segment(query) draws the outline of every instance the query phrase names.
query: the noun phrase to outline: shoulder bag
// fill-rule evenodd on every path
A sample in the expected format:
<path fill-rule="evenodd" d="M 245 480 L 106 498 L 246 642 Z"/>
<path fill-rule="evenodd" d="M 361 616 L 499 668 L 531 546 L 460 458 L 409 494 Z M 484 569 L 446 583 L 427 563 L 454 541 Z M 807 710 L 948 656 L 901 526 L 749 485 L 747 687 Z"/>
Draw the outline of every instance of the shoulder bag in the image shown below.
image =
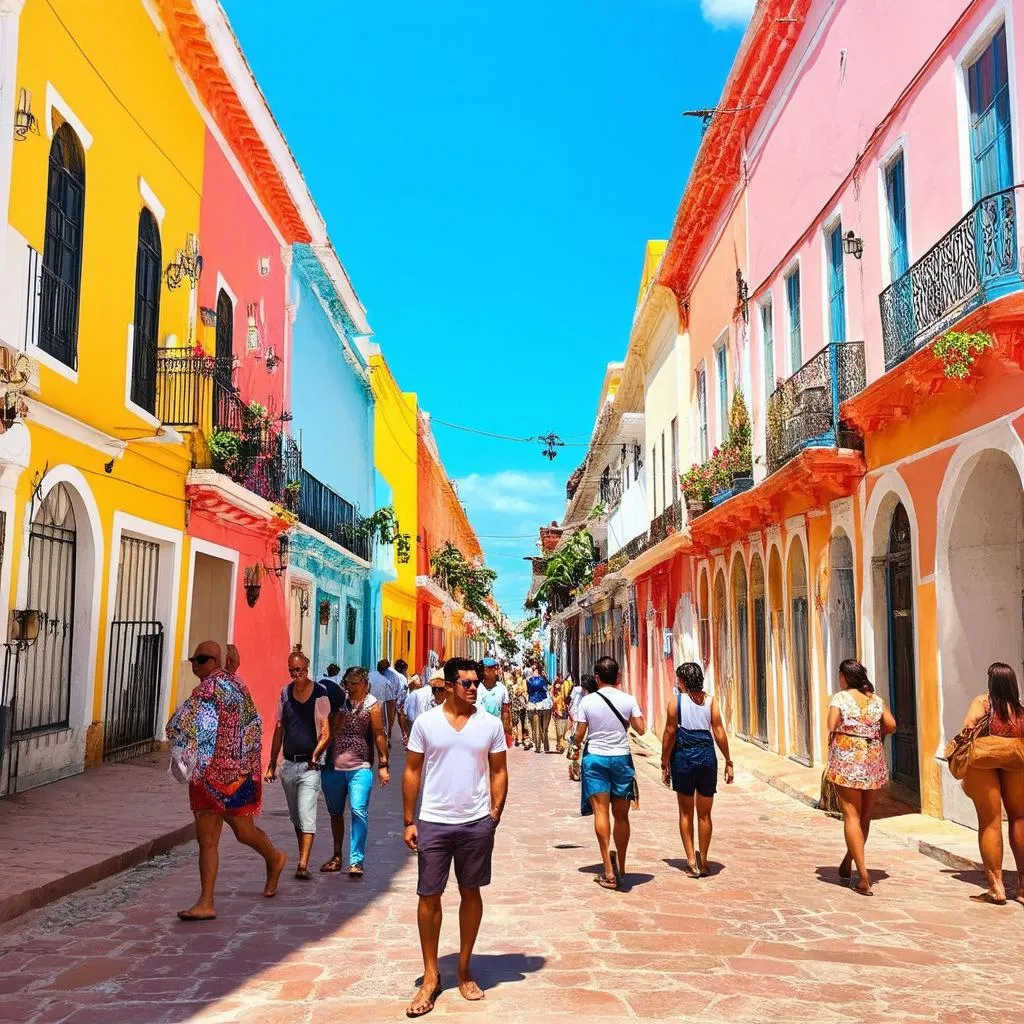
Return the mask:
<path fill-rule="evenodd" d="M 595 692 L 608 706 L 624 728 L 627 744 L 629 736 L 629 723 L 610 700 L 599 690 Z M 630 765 L 633 770 L 633 781 L 632 804 L 634 809 L 638 809 L 640 804 L 640 799 L 639 788 L 635 766 L 631 752 L 629 756 Z"/>
<path fill-rule="evenodd" d="M 975 742 L 987 734 L 989 727 L 989 714 L 987 710 L 980 719 L 972 726 L 963 729 L 948 743 L 944 753 L 952 776 L 962 781 L 972 760 Z"/>

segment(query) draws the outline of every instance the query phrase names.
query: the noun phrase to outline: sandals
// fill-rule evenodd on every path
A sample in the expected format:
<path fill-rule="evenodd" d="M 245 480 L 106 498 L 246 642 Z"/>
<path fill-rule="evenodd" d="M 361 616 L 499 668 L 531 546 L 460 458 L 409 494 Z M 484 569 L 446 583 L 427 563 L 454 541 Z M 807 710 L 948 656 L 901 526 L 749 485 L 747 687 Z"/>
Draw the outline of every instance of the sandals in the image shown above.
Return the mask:
<path fill-rule="evenodd" d="M 414 1011 L 413 1007 L 419 994 L 414 998 L 413 1002 L 406 1011 L 406 1016 L 410 1018 L 417 1018 L 425 1015 L 431 1012 L 434 1008 L 437 999 L 443 990 L 439 984 L 428 998 L 426 1003 L 422 1009 Z"/>
<path fill-rule="evenodd" d="M 989 892 L 986 892 L 970 896 L 969 898 L 972 902 L 982 904 L 989 904 L 999 906 L 1007 905 L 1007 898 L 998 899 Z"/>
<path fill-rule="evenodd" d="M 705 878 L 709 876 L 707 865 L 700 851 L 695 851 L 695 856 L 697 868 L 697 877 L 701 878 Z"/>
<path fill-rule="evenodd" d="M 619 887 L 617 878 L 613 877 L 609 878 L 602 874 L 595 877 L 594 881 L 604 889 L 613 890 L 618 890 Z"/>
<path fill-rule="evenodd" d="M 312 879 L 307 867 L 298 867 L 295 872 L 294 877 L 297 880 L 307 881 Z"/>
<path fill-rule="evenodd" d="M 336 873 L 341 871 L 342 865 L 342 858 L 336 854 L 328 861 L 319 868 L 321 873 Z"/>
<path fill-rule="evenodd" d="M 351 879 L 361 879 L 364 874 L 363 868 L 361 863 L 351 864 L 348 873 L 348 877 Z"/>

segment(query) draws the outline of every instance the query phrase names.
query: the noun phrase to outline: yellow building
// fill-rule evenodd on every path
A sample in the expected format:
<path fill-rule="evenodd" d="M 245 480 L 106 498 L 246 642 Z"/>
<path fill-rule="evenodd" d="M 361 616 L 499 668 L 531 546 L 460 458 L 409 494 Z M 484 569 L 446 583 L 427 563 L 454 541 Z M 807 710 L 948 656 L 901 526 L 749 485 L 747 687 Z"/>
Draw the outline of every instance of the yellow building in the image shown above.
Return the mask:
<path fill-rule="evenodd" d="M 205 125 L 146 6 L 134 0 L 27 0 L 17 26 L 16 85 L 20 114 L 32 113 L 24 137 L 13 144 L 10 166 L 9 227 L 0 276 L 0 334 L 5 362 L 25 366 L 29 381 L 20 410 L 11 397 L 0 446 L 0 506 L 3 546 L 0 607 L 35 612 L 19 616 L 8 645 L 1 703 L 11 728 L 0 791 L 28 788 L 78 771 L 104 758 L 126 757 L 153 742 L 168 714 L 184 628 L 188 550 L 184 485 L 190 456 L 178 433 L 161 427 L 154 413 L 156 347 L 192 343 L 194 332 L 193 280 L 164 271 L 199 227 Z"/>
<path fill-rule="evenodd" d="M 401 391 L 378 347 L 373 346 L 370 362 L 375 403 L 374 446 L 374 463 L 377 471 L 387 484 L 401 532 L 409 537 L 411 555 L 404 561 L 396 554 L 397 578 L 384 583 L 382 589 L 382 624 L 381 653 L 393 661 L 403 658 L 416 667 L 423 652 L 416 651 L 416 569 L 415 554 L 418 529 L 417 510 L 417 399 L 415 394 Z"/>

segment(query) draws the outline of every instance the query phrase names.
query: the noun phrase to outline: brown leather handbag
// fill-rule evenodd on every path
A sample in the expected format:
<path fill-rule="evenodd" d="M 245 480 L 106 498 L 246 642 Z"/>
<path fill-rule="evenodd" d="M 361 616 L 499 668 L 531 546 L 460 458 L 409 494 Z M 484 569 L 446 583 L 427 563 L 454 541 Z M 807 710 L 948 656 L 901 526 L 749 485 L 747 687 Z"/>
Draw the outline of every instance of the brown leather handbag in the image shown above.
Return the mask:
<path fill-rule="evenodd" d="M 946 746 L 945 755 L 951 775 L 960 781 L 965 777 L 968 767 L 973 763 L 972 756 L 977 741 L 983 738 L 988 739 L 987 734 L 989 727 L 989 714 L 987 711 L 979 721 L 972 726 L 963 728 Z"/>
<path fill-rule="evenodd" d="M 1024 770 L 1024 739 L 989 735 L 983 735 L 976 738 L 971 749 L 968 762 L 969 766 L 982 769 Z"/>

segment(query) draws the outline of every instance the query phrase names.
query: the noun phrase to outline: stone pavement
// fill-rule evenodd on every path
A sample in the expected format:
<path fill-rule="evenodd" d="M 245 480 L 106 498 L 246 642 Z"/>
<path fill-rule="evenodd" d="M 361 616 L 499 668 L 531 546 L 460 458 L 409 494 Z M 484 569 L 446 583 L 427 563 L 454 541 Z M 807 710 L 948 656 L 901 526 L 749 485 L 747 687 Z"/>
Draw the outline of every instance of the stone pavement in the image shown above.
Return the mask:
<path fill-rule="evenodd" d="M 642 808 L 635 813 L 627 892 L 606 892 L 592 882 L 598 867 L 590 820 L 578 816 L 578 788 L 567 780 L 564 758 L 511 751 L 511 797 L 498 837 L 493 884 L 487 891 L 476 969 L 488 996 L 482 1004 L 466 1004 L 453 987 L 457 892 L 446 896 L 442 951 L 448 984 L 431 1018 L 492 1015 L 503 1024 L 549 1020 L 837 1021 L 888 1018 L 911 1021 L 1024 1021 L 1018 974 L 1024 958 L 1024 906 L 975 906 L 966 898 L 977 890 L 978 876 L 941 866 L 891 837 L 873 836 L 868 848 L 878 894 L 867 899 L 835 884 L 842 843 L 840 825 L 744 772 L 716 801 L 711 878 L 695 881 L 682 874 L 673 796 L 656 783 L 653 759 L 642 760 Z M 299 884 L 287 875 L 278 899 L 262 900 L 259 861 L 224 837 L 218 921 L 200 925 L 179 924 L 173 911 L 190 904 L 197 888 L 192 844 L 8 924 L 0 933 L 0 1020 L 78 1024 L 243 1021 L 265 1024 L 306 1024 L 315 1020 L 400 1021 L 420 971 L 415 922 L 415 861 L 402 845 L 398 785 L 374 792 L 366 878 L 360 883 L 335 874 Z M 293 852 L 279 787 L 270 787 L 264 825 Z M 329 854 L 327 829 L 318 836 L 315 865 Z"/>

